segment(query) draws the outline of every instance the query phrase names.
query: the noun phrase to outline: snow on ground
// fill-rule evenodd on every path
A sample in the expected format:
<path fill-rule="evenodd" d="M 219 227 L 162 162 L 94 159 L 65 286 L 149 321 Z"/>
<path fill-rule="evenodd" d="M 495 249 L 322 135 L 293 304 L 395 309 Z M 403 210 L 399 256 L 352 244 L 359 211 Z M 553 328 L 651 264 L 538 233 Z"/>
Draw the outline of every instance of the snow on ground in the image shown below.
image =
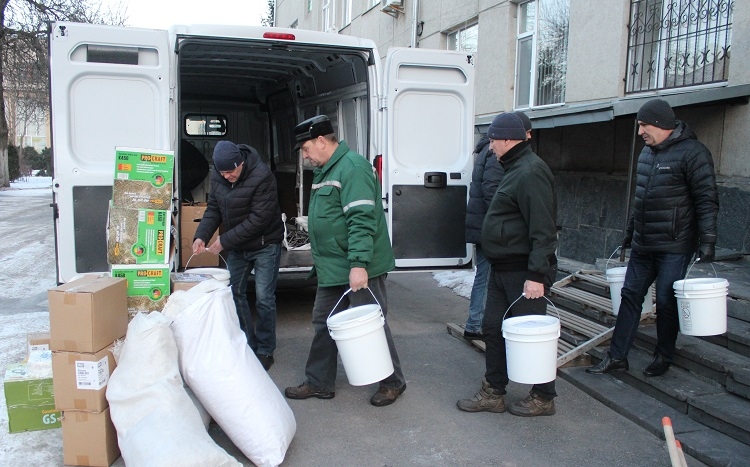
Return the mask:
<path fill-rule="evenodd" d="M 20 197 L 29 196 L 37 196 L 47 194 L 51 195 L 52 177 L 23 177 L 10 183 L 10 187 L 0 191 L 0 196 L 16 196 Z"/>

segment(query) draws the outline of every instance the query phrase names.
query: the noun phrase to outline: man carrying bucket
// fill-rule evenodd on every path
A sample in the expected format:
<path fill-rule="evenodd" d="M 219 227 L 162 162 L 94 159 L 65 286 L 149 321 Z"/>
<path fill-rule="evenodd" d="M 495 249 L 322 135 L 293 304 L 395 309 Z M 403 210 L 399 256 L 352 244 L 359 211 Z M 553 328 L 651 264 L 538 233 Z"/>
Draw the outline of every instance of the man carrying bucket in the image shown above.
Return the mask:
<path fill-rule="evenodd" d="M 483 325 L 486 368 L 480 391 L 473 398 L 458 400 L 457 405 L 460 410 L 471 412 L 504 412 L 506 408 L 504 397 L 509 380 L 505 338 L 503 334 L 503 321 L 507 318 L 534 315 L 546 315 L 547 303 L 544 297 L 556 276 L 557 262 L 555 251 L 557 246 L 556 207 L 553 176 L 549 168 L 532 150 L 521 117 L 512 113 L 502 113 L 494 119 L 487 132 L 491 147 L 505 172 L 490 205 L 482 226 L 482 247 L 491 266 Z M 510 405 L 508 410 L 514 415 L 527 416 L 553 415 L 555 411 L 555 371 L 548 380 L 535 382 L 527 398 Z"/>
<path fill-rule="evenodd" d="M 386 274 L 395 267 L 383 209 L 380 183 L 372 165 L 362 156 L 350 150 L 345 142 L 337 140 L 330 119 L 320 114 L 297 125 L 294 130 L 296 141 L 295 150 L 300 150 L 303 158 L 317 168 L 314 173 L 308 215 L 308 229 L 314 266 L 310 276 L 317 276 L 318 285 L 313 310 L 314 335 L 305 370 L 306 380 L 300 386 L 286 388 L 285 395 L 291 399 L 306 399 L 312 397 L 327 399 L 334 397 L 338 350 L 336 343 L 329 334 L 327 323 L 329 313 L 373 303 L 373 297 L 380 305 L 383 315 L 387 316 Z M 373 406 L 391 405 L 405 390 L 406 386 L 387 320 L 383 325 L 394 372 L 379 382 L 379 388 L 369 401 Z"/>
<path fill-rule="evenodd" d="M 714 248 L 717 238 L 718 197 L 711 151 L 698 141 L 692 130 L 683 122 L 677 121 L 670 105 L 663 99 L 652 99 L 644 104 L 637 113 L 638 133 L 646 142 L 638 160 L 634 210 L 630 217 L 622 248 L 632 247 L 621 295 L 621 301 L 613 336 L 607 356 L 600 363 L 586 369 L 589 373 L 600 374 L 615 370 L 629 370 L 627 356 L 635 338 L 640 319 L 642 304 L 651 284 L 656 280 L 657 344 L 652 361 L 643 372 L 646 376 L 659 376 L 667 371 L 673 358 L 679 327 L 678 307 L 672 284 L 684 278 L 693 254 L 697 252 L 697 262 L 711 262 L 714 258 Z"/>
<path fill-rule="evenodd" d="M 222 250 L 228 251 L 226 262 L 230 275 L 230 283 L 240 325 L 246 335 L 248 344 L 256 354 L 264 369 L 268 370 L 274 362 L 273 354 L 276 346 L 276 299 L 275 295 L 284 230 L 274 176 L 255 149 L 247 145 L 237 145 L 229 141 L 219 141 L 214 149 L 210 191 L 207 208 L 196 231 L 192 253 L 197 254 L 207 251 L 218 255 Z M 254 327 L 247 296 L 247 287 L 250 274 L 253 269 L 255 278 L 256 310 L 257 317 Z M 210 245 L 205 245 L 223 222 L 225 231 Z"/>

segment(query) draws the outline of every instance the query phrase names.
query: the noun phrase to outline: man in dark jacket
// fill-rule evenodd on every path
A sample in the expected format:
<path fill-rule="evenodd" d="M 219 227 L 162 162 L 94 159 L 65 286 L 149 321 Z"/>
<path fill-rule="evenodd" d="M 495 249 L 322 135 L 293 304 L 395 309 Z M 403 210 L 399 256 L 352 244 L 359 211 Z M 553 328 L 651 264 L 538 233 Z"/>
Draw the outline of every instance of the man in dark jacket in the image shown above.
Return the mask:
<path fill-rule="evenodd" d="M 227 264 L 230 274 L 230 282 L 241 328 L 245 333 L 249 344 L 266 370 L 274 363 L 273 354 L 276 344 L 276 305 L 275 292 L 278 275 L 284 228 L 277 196 L 277 188 L 274 176 L 255 149 L 246 145 L 237 145 L 228 141 L 219 141 L 214 149 L 210 191 L 207 208 L 195 234 L 193 252 L 197 254 L 207 250 L 215 255 L 227 249 Z M 254 326 L 246 293 L 249 276 L 253 268 L 255 278 L 256 312 L 257 318 Z M 215 242 L 206 248 L 206 243 L 223 222 L 224 231 Z"/>
<path fill-rule="evenodd" d="M 528 315 L 545 315 L 547 306 L 544 297 L 555 278 L 557 262 L 555 251 L 557 244 L 556 217 L 556 200 L 554 190 L 554 179 L 549 168 L 531 149 L 521 117 L 512 113 L 502 113 L 494 119 L 488 130 L 491 148 L 502 165 L 505 172 L 489 207 L 482 226 L 481 244 L 491 267 L 483 325 L 486 367 L 485 376 L 479 391 L 473 398 L 458 400 L 457 405 L 460 410 L 471 412 L 487 411 L 503 413 L 506 409 L 504 396 L 508 382 L 507 361 L 502 326 L 505 318 Z M 551 381 L 533 385 L 528 397 L 511 405 L 508 411 L 517 416 L 554 415 L 555 380 Z"/>
<path fill-rule="evenodd" d="M 679 326 L 677 303 L 673 290 L 673 283 L 684 278 L 690 261 L 696 251 L 698 262 L 713 262 L 717 231 L 718 198 L 712 157 L 708 149 L 696 139 L 695 133 L 683 122 L 676 121 L 672 108 L 663 99 L 653 99 L 643 104 L 637 115 L 639 132 L 646 144 L 638 159 L 634 208 L 621 248 L 632 247 L 621 295 L 621 303 L 608 355 L 599 363 L 587 369 L 589 373 L 599 374 L 620 369 L 629 370 L 627 355 L 632 346 L 639 324 L 642 304 L 651 284 L 656 280 L 657 342 L 653 360 L 644 371 L 645 376 L 659 376 L 667 371 L 673 358 Z"/>
<path fill-rule="evenodd" d="M 487 283 L 489 275 L 489 266 L 481 245 L 481 230 L 483 221 L 492 199 L 504 173 L 503 168 L 489 147 L 489 137 L 485 134 L 476 145 L 474 151 L 475 156 L 466 214 L 465 233 L 467 243 L 475 243 L 475 274 L 470 297 L 468 318 L 466 322 L 463 335 L 464 339 L 483 339 L 482 326 L 486 297 Z M 530 141 L 532 125 L 530 120 L 521 110 L 513 113 L 520 118 L 526 132 L 526 139 Z"/>

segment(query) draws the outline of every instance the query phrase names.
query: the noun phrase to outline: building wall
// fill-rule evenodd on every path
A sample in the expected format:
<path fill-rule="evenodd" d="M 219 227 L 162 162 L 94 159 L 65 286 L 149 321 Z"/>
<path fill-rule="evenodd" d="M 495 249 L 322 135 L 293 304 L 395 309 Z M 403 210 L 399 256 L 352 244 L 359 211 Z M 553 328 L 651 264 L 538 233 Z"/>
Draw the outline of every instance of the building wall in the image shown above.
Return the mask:
<path fill-rule="evenodd" d="M 618 0 L 572 0 L 570 4 L 570 32 L 568 46 L 568 61 L 566 91 L 566 103 L 571 104 L 595 100 L 621 97 L 624 93 L 624 81 L 627 58 L 629 3 Z M 607 34 L 600 34 L 601 31 L 607 31 Z"/>
<path fill-rule="evenodd" d="M 636 158 L 644 144 L 637 136 L 634 115 L 617 117 L 613 121 L 534 130 L 534 147 L 555 173 L 559 204 L 558 219 L 562 228 L 560 250 L 562 256 L 588 262 L 609 255 L 620 242 L 626 221 L 629 191 L 627 185 L 632 152 Z M 418 21 L 424 21 L 416 46 L 423 48 L 446 48 L 447 33 L 458 27 L 468 26 L 478 21 L 478 50 L 476 55 L 475 110 L 478 119 L 488 120 L 498 113 L 513 110 L 516 43 L 517 4 L 509 0 L 419 0 Z M 570 107 L 600 102 L 605 103 L 658 94 L 625 95 L 624 79 L 627 72 L 628 25 L 630 17 L 630 0 L 570 0 L 570 25 L 565 103 Z M 714 103 L 700 106 L 675 108 L 676 117 L 687 122 L 713 154 L 720 189 L 719 246 L 750 253 L 750 139 L 750 105 Z M 395 18 L 380 11 L 380 6 L 363 8 L 371 0 L 355 1 L 351 24 L 339 32 L 374 39 L 383 58 L 391 46 L 409 46 L 412 39 L 412 0 L 404 0 L 404 13 Z M 744 59 L 750 49 L 750 2 L 734 2 L 729 86 L 750 85 L 750 60 Z M 297 18 L 301 29 L 319 29 L 321 0 L 313 0 L 313 12 L 304 16 L 291 7 L 297 4 L 306 5 L 307 0 L 282 0 L 277 3 L 277 18 L 279 26 L 287 26 Z M 667 91 L 671 93 L 696 92 L 700 87 Z"/>

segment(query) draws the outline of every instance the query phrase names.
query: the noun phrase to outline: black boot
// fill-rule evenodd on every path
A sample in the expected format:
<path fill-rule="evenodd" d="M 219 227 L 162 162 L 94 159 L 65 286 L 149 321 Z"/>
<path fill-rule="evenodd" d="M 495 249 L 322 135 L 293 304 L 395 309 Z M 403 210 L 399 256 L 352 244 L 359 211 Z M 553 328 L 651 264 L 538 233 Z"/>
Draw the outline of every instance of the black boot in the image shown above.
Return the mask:
<path fill-rule="evenodd" d="M 656 353 L 652 361 L 646 368 L 643 372 L 645 376 L 660 376 L 664 374 L 668 370 L 670 366 L 670 362 L 661 355 L 661 354 Z"/>
<path fill-rule="evenodd" d="M 602 374 L 607 373 L 614 370 L 623 370 L 627 371 L 629 368 L 629 364 L 627 358 L 616 359 L 612 358 L 610 352 L 607 352 L 607 356 L 596 365 L 590 367 L 585 370 L 587 373 L 596 374 Z"/>

